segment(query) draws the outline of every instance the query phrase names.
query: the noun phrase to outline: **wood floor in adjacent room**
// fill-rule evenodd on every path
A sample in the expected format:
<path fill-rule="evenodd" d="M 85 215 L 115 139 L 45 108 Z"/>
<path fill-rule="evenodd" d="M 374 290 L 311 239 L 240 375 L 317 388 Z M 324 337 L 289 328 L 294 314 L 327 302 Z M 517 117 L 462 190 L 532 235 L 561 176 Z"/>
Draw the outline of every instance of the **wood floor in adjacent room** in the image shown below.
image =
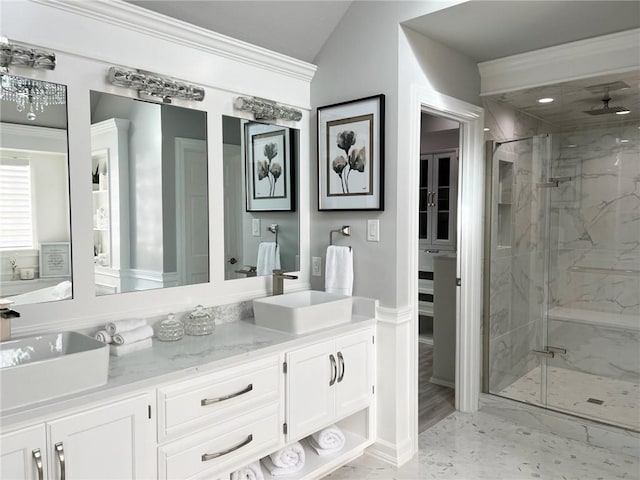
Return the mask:
<path fill-rule="evenodd" d="M 433 346 L 419 342 L 419 433 L 421 433 L 455 411 L 455 393 L 454 389 L 434 384 L 429 381 L 432 375 L 433 355 Z"/>

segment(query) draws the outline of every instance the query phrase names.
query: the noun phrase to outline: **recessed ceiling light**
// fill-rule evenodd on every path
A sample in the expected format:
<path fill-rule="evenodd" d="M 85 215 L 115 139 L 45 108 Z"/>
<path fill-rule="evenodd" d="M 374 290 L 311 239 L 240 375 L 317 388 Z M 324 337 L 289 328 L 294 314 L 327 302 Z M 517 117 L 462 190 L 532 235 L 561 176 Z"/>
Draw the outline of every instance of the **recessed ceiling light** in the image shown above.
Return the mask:
<path fill-rule="evenodd" d="M 627 143 L 630 141 L 627 139 L 620 139 L 619 142 L 622 143 Z"/>
<path fill-rule="evenodd" d="M 617 115 L 625 115 L 630 113 L 630 110 L 626 109 L 624 110 L 622 110 L 615 112 Z"/>
<path fill-rule="evenodd" d="M 485 132 L 491 131 L 490 130 L 490 128 L 486 127 L 482 130 Z"/>
<path fill-rule="evenodd" d="M 549 97 L 545 97 L 537 99 L 538 103 L 545 104 L 550 103 L 554 101 L 554 98 Z"/>

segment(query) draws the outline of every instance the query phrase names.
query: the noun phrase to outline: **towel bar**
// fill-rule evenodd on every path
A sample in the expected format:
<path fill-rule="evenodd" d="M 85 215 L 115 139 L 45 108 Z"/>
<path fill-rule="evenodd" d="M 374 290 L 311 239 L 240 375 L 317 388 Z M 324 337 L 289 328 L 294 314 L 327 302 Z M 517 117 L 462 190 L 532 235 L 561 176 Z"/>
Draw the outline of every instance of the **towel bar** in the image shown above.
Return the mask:
<path fill-rule="evenodd" d="M 330 231 L 330 245 L 333 245 L 333 234 L 336 233 L 340 233 L 344 236 L 349 236 L 351 235 L 350 226 L 343 226 L 339 229 L 333 230 Z M 349 249 L 351 249 L 351 246 L 349 246 Z"/>

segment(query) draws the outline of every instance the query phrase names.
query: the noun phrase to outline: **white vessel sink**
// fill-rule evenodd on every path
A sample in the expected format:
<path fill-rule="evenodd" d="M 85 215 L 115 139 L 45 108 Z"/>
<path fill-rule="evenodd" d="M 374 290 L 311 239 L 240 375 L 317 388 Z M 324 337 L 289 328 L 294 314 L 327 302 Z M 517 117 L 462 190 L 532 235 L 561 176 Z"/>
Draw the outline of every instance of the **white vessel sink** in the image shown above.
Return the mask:
<path fill-rule="evenodd" d="M 352 297 L 318 291 L 303 291 L 253 300 L 254 317 L 256 325 L 296 334 L 302 334 L 345 323 L 351 320 L 352 304 Z"/>
<path fill-rule="evenodd" d="M 109 352 L 108 346 L 88 336 L 75 332 L 66 332 L 18 339 L 0 343 L 0 408 L 4 410 L 18 407 L 99 386 L 105 384 L 108 378 Z"/>

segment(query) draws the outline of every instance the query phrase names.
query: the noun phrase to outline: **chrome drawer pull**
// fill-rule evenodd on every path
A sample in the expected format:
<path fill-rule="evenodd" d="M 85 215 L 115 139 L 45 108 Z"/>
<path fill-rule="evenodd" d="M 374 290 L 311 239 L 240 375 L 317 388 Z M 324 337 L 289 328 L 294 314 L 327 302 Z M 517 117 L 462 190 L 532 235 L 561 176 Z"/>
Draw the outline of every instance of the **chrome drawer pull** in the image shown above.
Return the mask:
<path fill-rule="evenodd" d="M 333 386 L 335 384 L 337 377 L 337 367 L 335 358 L 333 354 L 330 354 L 329 357 L 331 365 L 332 371 L 332 375 L 329 384 L 329 386 Z"/>
<path fill-rule="evenodd" d="M 207 454 L 203 454 L 201 458 L 203 462 L 211 460 L 222 456 L 237 450 L 248 444 L 252 442 L 253 438 L 253 434 L 249 434 L 246 440 L 235 446 L 223 451 L 215 453 Z"/>
<path fill-rule="evenodd" d="M 60 467 L 60 480 L 66 480 L 66 475 L 65 456 L 64 454 L 63 443 L 61 442 L 55 444 L 55 449 L 58 459 Z"/>
<path fill-rule="evenodd" d="M 40 449 L 36 449 L 32 451 L 32 455 L 36 466 L 38 478 L 38 480 L 43 480 L 43 467 L 42 458 L 41 454 Z"/>
<path fill-rule="evenodd" d="M 343 380 L 345 372 L 345 367 L 344 358 L 341 352 L 338 352 L 337 356 L 338 358 L 339 365 L 341 369 L 340 373 L 338 377 L 337 382 L 339 383 Z"/>
<path fill-rule="evenodd" d="M 210 399 L 205 399 L 207 398 L 201 400 L 201 406 L 205 406 L 224 401 L 247 393 L 253 391 L 253 385 L 249 384 L 246 388 L 238 392 L 216 398 Z"/>

